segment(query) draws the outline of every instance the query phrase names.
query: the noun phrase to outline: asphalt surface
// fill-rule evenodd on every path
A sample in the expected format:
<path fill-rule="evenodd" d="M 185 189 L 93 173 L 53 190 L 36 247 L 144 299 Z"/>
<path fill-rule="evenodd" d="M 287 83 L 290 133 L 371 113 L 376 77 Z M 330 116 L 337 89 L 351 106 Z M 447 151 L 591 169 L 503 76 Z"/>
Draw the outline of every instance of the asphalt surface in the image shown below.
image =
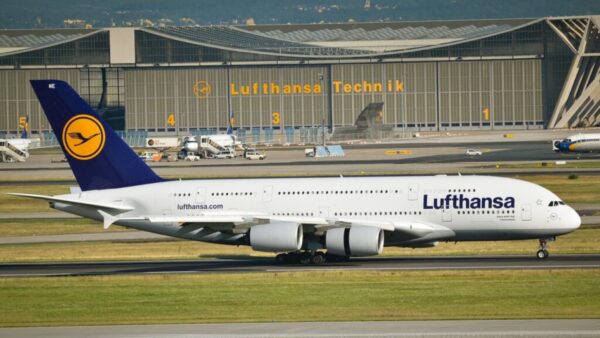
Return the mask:
<path fill-rule="evenodd" d="M 213 273 L 282 272 L 297 271 L 397 271 L 404 270 L 408 271 L 461 270 L 516 269 L 567 269 L 600 268 L 600 255 L 551 255 L 547 260 L 539 260 L 534 257 L 534 247 L 531 256 L 454 256 L 432 257 L 396 257 L 356 258 L 348 262 L 334 263 L 329 263 L 322 265 L 302 265 L 296 264 L 276 265 L 273 258 L 257 258 L 253 257 L 230 259 L 217 259 L 190 261 L 103 262 L 91 263 L 46 263 L 24 264 L 0 264 L 0 276 L 68 276 L 101 275 L 160 274 Z"/>
<path fill-rule="evenodd" d="M 587 319 L 562 320 L 463 320 L 441 321 L 391 321 L 347 322 L 267 323 L 188 324 L 178 325 L 129 325 L 107 326 L 66 327 L 12 328 L 0 328 L 0 337 L 36 337 L 57 338 L 86 337 L 92 338 L 103 337 L 265 337 L 551 337 L 600 337 L 600 320 Z"/>
<path fill-rule="evenodd" d="M 389 156 L 385 158 L 372 158 L 368 160 L 369 164 L 402 164 L 421 163 L 500 162 L 573 160 L 578 159 L 578 154 L 564 154 L 556 153 L 551 150 L 551 144 L 547 141 L 526 141 L 522 142 L 508 142 L 504 143 L 494 142 L 473 144 L 469 143 L 443 144 L 418 143 L 357 145 L 345 146 L 347 152 L 365 150 L 370 150 L 376 154 L 388 150 L 413 150 L 414 154 L 399 157 Z M 205 167 L 209 168 L 232 167 L 297 166 L 326 165 L 343 165 L 360 163 L 361 160 L 342 158 L 309 158 L 301 156 L 297 156 L 281 159 L 277 156 L 278 160 L 274 160 L 270 157 L 263 161 L 249 161 L 241 159 L 225 160 L 208 159 L 195 162 L 169 162 L 150 163 L 151 168 L 169 168 L 173 167 L 184 168 Z M 69 166 L 66 162 L 59 165 L 43 165 L 27 168 L 29 170 L 62 170 Z M 444 152 L 439 154 L 423 155 L 418 154 L 428 154 L 427 149 L 434 151 L 440 148 L 450 148 L 458 150 L 453 153 Z M 301 154 L 304 150 L 291 148 L 268 151 L 273 153 L 288 152 Z M 466 149 L 477 149 L 483 151 L 483 156 L 465 156 Z M 600 154 L 582 154 L 581 159 L 600 159 Z M 8 171 L 16 169 L 14 164 L 9 166 L 0 167 L 0 171 Z"/>

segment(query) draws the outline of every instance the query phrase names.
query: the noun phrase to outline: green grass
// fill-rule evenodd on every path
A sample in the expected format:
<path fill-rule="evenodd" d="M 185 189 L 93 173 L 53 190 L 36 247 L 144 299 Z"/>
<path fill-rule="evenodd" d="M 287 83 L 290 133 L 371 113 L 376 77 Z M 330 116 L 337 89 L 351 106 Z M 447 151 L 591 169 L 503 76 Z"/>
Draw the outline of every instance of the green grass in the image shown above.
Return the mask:
<path fill-rule="evenodd" d="M 543 186 L 556 194 L 568 203 L 600 203 L 600 177 L 596 176 L 589 176 L 582 175 L 575 179 L 569 179 L 567 173 L 564 175 L 541 175 L 516 177 L 517 178 L 535 183 Z"/>
<path fill-rule="evenodd" d="M 128 229 L 118 226 L 111 227 L 107 230 L 104 230 L 101 222 L 87 219 L 18 219 L 12 220 L 8 219 L 4 219 L 0 221 L 0 237 L 23 236 L 59 235 L 68 234 L 73 234 L 96 233 L 108 231 L 123 231 Z"/>
<path fill-rule="evenodd" d="M 548 270 L 416 272 L 317 272 L 226 274 L 128 276 L 48 278 L 0 278 L 0 326 L 37 326 L 233 322 L 392 320 L 479 319 L 582 318 L 600 318 L 600 270 Z"/>
<path fill-rule="evenodd" d="M 47 185 L 42 184 L 38 185 L 4 185 L 0 186 L 0 213 L 5 213 L 42 212 L 54 211 L 54 209 L 49 208 L 47 201 L 8 195 L 6 193 L 26 193 L 44 195 L 56 195 L 69 193 L 69 185 Z"/>
<path fill-rule="evenodd" d="M 600 168 L 600 161 L 580 161 L 573 158 L 567 158 L 563 159 L 557 159 L 557 161 L 566 161 L 566 164 L 556 164 L 555 161 L 539 162 L 531 163 L 511 164 L 507 163 L 499 164 L 495 166 L 496 168 L 509 169 L 519 169 L 542 168 L 583 168 Z"/>
<path fill-rule="evenodd" d="M 65 262 L 88 261 L 129 260 L 191 260 L 201 258 L 243 258 L 253 256 L 275 257 L 273 254 L 254 251 L 248 246 L 231 246 L 183 240 L 157 241 L 139 241 L 109 241 L 54 243 L 24 244 L 10 244 L 0 245 L 0 263 L 17 262 Z M 437 247 L 417 249 L 386 247 L 383 255 L 390 256 L 424 256 L 447 255 L 505 255 L 509 254 L 534 255 L 538 245 L 536 240 L 517 241 L 441 243 Z M 556 242 L 550 243 L 550 254 L 600 254 L 600 228 L 588 228 L 579 230 L 567 235 L 559 237 Z"/>

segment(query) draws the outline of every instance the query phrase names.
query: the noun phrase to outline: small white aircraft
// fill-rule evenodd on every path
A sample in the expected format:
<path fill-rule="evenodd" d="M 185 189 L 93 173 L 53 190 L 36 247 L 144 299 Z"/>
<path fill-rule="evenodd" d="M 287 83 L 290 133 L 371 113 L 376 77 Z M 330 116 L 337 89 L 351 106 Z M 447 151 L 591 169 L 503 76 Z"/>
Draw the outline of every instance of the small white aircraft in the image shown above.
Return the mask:
<path fill-rule="evenodd" d="M 535 184 L 514 179 L 482 176 L 447 176 L 338 178 L 221 179 L 215 180 L 167 181 L 157 176 L 77 94 L 67 83 L 56 80 L 40 80 L 31 82 L 80 186 L 80 191 L 54 196 L 19 194 L 14 195 L 47 200 L 52 208 L 100 221 L 106 229 L 113 224 L 185 239 L 235 245 L 249 245 L 255 250 L 278 253 L 277 262 L 323 263 L 327 259 L 377 255 L 382 253 L 384 246 L 429 247 L 440 241 L 485 241 L 539 239 L 540 247 L 536 256 L 541 259 L 548 257 L 547 241 L 577 229 L 581 223 L 579 215 L 552 192 Z M 82 144 L 70 135 L 81 134 L 87 141 Z"/>
<path fill-rule="evenodd" d="M 568 137 L 562 140 L 553 140 L 553 149 L 555 152 L 570 153 L 577 153 L 600 152 L 600 134 L 577 134 Z"/>

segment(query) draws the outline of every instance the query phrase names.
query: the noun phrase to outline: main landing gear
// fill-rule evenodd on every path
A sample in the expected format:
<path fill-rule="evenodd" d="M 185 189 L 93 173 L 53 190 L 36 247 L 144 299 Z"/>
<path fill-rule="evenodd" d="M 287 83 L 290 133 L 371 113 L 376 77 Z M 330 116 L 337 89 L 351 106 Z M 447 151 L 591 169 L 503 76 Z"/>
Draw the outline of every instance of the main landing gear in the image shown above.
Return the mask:
<path fill-rule="evenodd" d="M 549 254 L 548 250 L 547 249 L 548 245 L 547 242 L 549 241 L 553 241 L 556 239 L 554 238 L 547 238 L 545 239 L 539 239 L 539 245 L 540 243 L 539 249 L 536 254 L 536 257 L 539 259 L 544 259 L 548 258 Z"/>
<path fill-rule="evenodd" d="M 347 257 L 341 257 L 328 254 L 318 251 L 298 251 L 296 252 L 284 253 L 278 254 L 275 258 L 276 263 L 281 264 L 299 264 L 306 265 L 310 264 L 319 265 L 323 264 L 326 262 L 333 262 L 346 261 L 350 259 Z"/>

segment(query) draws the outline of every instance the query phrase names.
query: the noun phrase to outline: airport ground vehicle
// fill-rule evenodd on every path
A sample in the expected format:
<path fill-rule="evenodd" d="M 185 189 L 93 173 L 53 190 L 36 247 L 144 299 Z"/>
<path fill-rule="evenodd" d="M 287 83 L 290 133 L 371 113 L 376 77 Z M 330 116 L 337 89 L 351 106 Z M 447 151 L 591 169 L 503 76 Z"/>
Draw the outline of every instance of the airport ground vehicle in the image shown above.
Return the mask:
<path fill-rule="evenodd" d="M 466 151 L 466 155 L 469 156 L 482 156 L 482 151 L 481 151 L 477 149 L 469 149 Z"/>
<path fill-rule="evenodd" d="M 435 246 L 440 241 L 485 241 L 538 239 L 540 246 L 535 256 L 541 259 L 548 257 L 547 242 L 579 228 L 581 220 L 577 212 L 549 190 L 529 182 L 501 177 L 473 176 L 354 177 L 231 179 L 168 181 L 156 175 L 66 82 L 55 80 L 33 80 L 32 85 L 55 132 L 66 138 L 57 137 L 82 191 L 62 195 L 50 196 L 20 193 L 13 195 L 49 201 L 51 208 L 101 221 L 106 229 L 113 224 L 185 239 L 232 245 L 247 245 L 258 251 L 278 253 L 277 262 L 323 263 L 325 256 L 347 258 L 382 254 L 385 245 L 416 248 Z M 88 138 L 87 145 L 82 148 L 67 135 L 78 132 Z"/>
<path fill-rule="evenodd" d="M 31 141 L 28 139 L 0 139 L 0 162 L 25 162 L 29 156 L 28 148 Z"/>
<path fill-rule="evenodd" d="M 227 148 L 225 149 L 224 149 L 215 154 L 214 153 L 214 158 L 219 159 L 230 159 L 235 157 L 235 152 L 232 150 Z"/>
<path fill-rule="evenodd" d="M 198 161 L 200 160 L 200 156 L 197 155 L 193 152 L 188 152 L 184 159 L 186 161 Z"/>
<path fill-rule="evenodd" d="M 246 150 L 245 153 L 244 157 L 247 159 L 252 160 L 263 160 L 266 158 L 266 154 L 260 152 L 255 149 L 248 149 L 250 150 Z"/>

